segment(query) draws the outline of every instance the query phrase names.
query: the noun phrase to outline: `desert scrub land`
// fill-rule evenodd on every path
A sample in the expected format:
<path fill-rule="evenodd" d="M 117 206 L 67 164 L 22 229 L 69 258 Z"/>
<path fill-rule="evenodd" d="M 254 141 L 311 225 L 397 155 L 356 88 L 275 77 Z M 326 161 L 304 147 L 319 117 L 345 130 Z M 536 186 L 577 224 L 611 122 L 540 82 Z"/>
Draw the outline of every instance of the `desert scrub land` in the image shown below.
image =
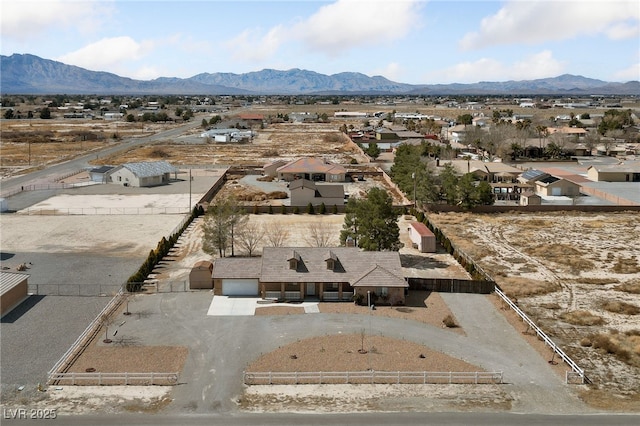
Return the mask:
<path fill-rule="evenodd" d="M 430 214 L 429 219 L 449 237 L 454 245 L 470 255 L 523 310 L 582 368 L 594 384 L 582 395 L 586 401 L 602 409 L 615 403 L 640 409 L 640 247 L 640 216 L 636 212 L 606 213 L 557 212 L 553 213 L 517 213 L 486 215 L 474 214 Z"/>

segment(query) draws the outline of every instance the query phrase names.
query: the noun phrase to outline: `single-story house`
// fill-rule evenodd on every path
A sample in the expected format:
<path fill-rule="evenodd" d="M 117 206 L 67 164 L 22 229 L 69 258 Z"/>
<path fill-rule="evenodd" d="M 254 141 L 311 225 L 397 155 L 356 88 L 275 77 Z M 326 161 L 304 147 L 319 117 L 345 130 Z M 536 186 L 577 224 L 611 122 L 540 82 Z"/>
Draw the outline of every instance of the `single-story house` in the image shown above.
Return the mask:
<path fill-rule="evenodd" d="M 576 196 L 580 195 L 580 185 L 563 178 L 552 176 L 548 176 L 535 181 L 535 193 L 542 196 Z"/>
<path fill-rule="evenodd" d="M 640 182 L 640 162 L 630 162 L 613 165 L 592 165 L 587 170 L 587 176 L 590 180 L 598 182 Z"/>
<path fill-rule="evenodd" d="M 198 261 L 192 268 L 190 272 L 189 277 L 190 289 L 213 289 L 212 271 L 213 273 L 213 263 L 209 261 L 204 260 L 202 261 Z"/>
<path fill-rule="evenodd" d="M 212 277 L 214 281 L 214 294 L 237 295 L 259 295 L 264 299 L 295 300 L 316 299 L 322 301 L 350 301 L 358 298 L 366 303 L 368 295 L 373 302 L 379 299 L 383 302 L 393 304 L 403 304 L 408 284 L 403 277 L 400 259 L 398 252 L 366 252 L 354 247 L 264 247 L 262 258 L 221 258 L 215 260 Z"/>
<path fill-rule="evenodd" d="M 436 241 L 435 236 L 431 230 L 422 222 L 413 221 L 409 223 L 408 232 L 409 230 L 409 236 L 414 245 L 420 252 L 425 253 L 427 252 L 432 253 L 436 252 Z"/>
<path fill-rule="evenodd" d="M 322 159 L 311 157 L 294 160 L 277 168 L 277 176 L 279 180 L 292 181 L 298 179 L 307 179 L 312 181 L 345 182 L 346 169 L 339 165 L 331 163 Z"/>
<path fill-rule="evenodd" d="M 324 204 L 328 206 L 334 205 L 339 206 L 344 205 L 344 187 L 340 184 L 318 184 L 306 179 L 299 179 L 289 183 L 291 206 L 307 206 L 310 202 L 313 206 Z"/>
<path fill-rule="evenodd" d="M 141 187 L 147 187 L 167 184 L 170 180 L 170 176 L 172 173 L 176 174 L 180 171 L 167 162 L 163 161 L 156 161 L 154 162 L 148 162 L 126 163 L 116 167 L 106 173 L 106 182 L 111 183 L 117 183 L 124 186 Z"/>
<path fill-rule="evenodd" d="M 19 305 L 26 299 L 28 298 L 28 274 L 0 271 L 0 317 L 5 315 Z"/>

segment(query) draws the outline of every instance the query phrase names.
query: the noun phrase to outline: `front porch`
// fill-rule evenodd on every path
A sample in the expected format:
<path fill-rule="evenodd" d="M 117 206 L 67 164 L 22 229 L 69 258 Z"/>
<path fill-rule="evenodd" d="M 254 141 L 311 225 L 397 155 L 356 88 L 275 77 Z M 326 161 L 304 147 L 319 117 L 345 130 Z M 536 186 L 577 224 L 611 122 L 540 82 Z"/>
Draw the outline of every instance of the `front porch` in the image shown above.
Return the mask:
<path fill-rule="evenodd" d="M 353 301 L 353 288 L 347 283 L 304 282 L 294 283 L 287 283 L 283 282 L 277 283 L 268 283 L 260 282 L 260 295 L 263 299 L 280 300 L 291 300 L 302 301 L 306 299 L 314 299 L 322 301 Z"/>

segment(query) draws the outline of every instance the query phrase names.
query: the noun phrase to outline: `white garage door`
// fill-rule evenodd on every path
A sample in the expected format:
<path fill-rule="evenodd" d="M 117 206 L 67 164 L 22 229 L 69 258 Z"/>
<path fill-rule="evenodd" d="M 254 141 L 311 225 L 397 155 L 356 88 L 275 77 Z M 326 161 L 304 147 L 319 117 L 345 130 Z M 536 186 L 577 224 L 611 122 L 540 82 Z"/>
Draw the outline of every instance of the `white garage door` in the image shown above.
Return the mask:
<path fill-rule="evenodd" d="M 562 194 L 562 188 L 561 188 L 556 187 L 552 188 L 552 196 L 561 196 Z"/>
<path fill-rule="evenodd" d="M 222 279 L 222 295 L 231 296 L 258 296 L 258 279 Z"/>

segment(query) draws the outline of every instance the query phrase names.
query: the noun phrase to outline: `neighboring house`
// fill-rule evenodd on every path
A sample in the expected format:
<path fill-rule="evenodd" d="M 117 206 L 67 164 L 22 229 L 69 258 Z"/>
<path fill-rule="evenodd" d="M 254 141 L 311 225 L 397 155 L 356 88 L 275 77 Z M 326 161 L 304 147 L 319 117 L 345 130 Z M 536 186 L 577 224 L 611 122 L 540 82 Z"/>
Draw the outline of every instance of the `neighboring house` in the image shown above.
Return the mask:
<path fill-rule="evenodd" d="M 28 298 L 28 274 L 0 271 L 0 317 L 5 315 L 19 305 L 26 299 Z"/>
<path fill-rule="evenodd" d="M 477 179 L 494 183 L 511 183 L 516 182 L 517 178 L 523 171 L 502 162 L 485 162 L 481 160 L 468 159 L 457 159 L 448 161 L 440 161 L 438 166 L 443 166 L 448 163 L 452 165 L 456 171 L 460 174 L 472 173 Z"/>
<path fill-rule="evenodd" d="M 322 301 L 351 301 L 355 295 L 366 302 L 368 293 L 374 301 L 378 297 L 390 304 L 403 304 L 408 283 L 403 278 L 399 252 L 366 252 L 356 248 L 342 247 L 325 248 L 319 247 L 286 248 L 282 247 L 264 247 L 262 258 L 223 258 L 215 260 L 213 274 L 215 294 L 238 295 L 258 295 L 265 299 L 294 300 L 316 299 Z"/>
<path fill-rule="evenodd" d="M 410 238 L 416 248 L 422 253 L 436 253 L 436 241 L 435 236 L 431 230 L 423 223 L 415 221 L 413 221 L 408 224 L 410 225 L 408 229 Z"/>
<path fill-rule="evenodd" d="M 288 181 L 293 181 L 297 179 L 307 179 L 312 181 L 345 182 L 346 169 L 339 165 L 331 163 L 322 159 L 311 157 L 295 160 L 277 168 L 277 173 L 278 179 Z"/>
<path fill-rule="evenodd" d="M 549 176 L 542 178 L 535 181 L 535 193 L 541 196 L 576 196 L 580 195 L 580 185 L 565 179 L 552 176 Z"/>
<path fill-rule="evenodd" d="M 288 163 L 284 160 L 275 160 L 275 161 L 268 163 L 263 166 L 263 174 L 266 176 L 272 177 L 276 177 L 277 175 L 277 169 L 282 166 L 283 166 Z"/>
<path fill-rule="evenodd" d="M 315 206 L 323 203 L 327 206 L 337 205 L 338 206 L 344 205 L 344 187 L 340 184 L 318 184 L 306 179 L 299 179 L 289 183 L 291 206 L 306 206 L 310 203 Z"/>
<path fill-rule="evenodd" d="M 587 170 L 587 176 L 590 180 L 598 182 L 640 182 L 640 162 L 630 162 L 628 163 L 624 163 L 613 165 L 604 165 L 590 166 Z"/>
<path fill-rule="evenodd" d="M 158 161 L 154 162 L 148 162 L 128 163 L 115 167 L 106 173 L 106 182 L 120 184 L 124 186 L 141 187 L 147 187 L 167 184 L 170 180 L 171 173 L 177 174 L 179 170 L 164 161 Z"/>

